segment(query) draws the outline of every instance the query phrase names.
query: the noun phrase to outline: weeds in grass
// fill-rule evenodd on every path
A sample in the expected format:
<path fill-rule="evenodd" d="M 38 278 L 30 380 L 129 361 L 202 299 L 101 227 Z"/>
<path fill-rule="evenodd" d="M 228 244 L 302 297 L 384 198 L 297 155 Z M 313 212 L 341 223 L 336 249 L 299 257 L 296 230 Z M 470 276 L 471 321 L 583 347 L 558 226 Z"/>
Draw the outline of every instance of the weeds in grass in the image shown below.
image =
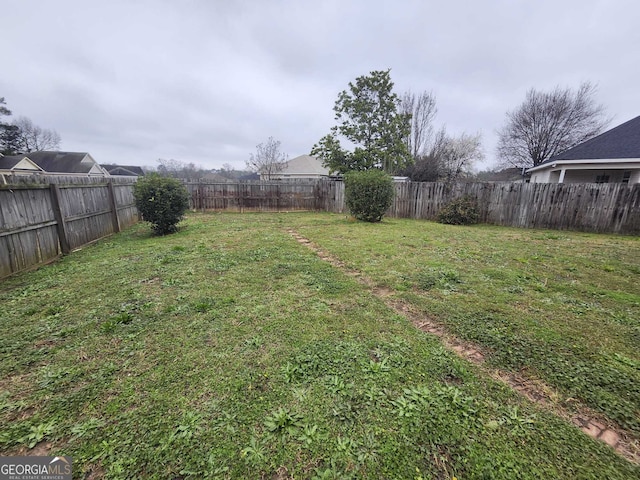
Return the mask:
<path fill-rule="evenodd" d="M 52 434 L 54 430 L 54 420 L 46 423 L 38 424 L 29 428 L 29 433 L 24 437 L 20 441 L 26 444 L 29 448 L 33 448 L 39 443 Z"/>
<path fill-rule="evenodd" d="M 340 216 L 308 214 L 266 215 L 190 215 L 180 232 L 166 237 L 151 237 L 144 226 L 135 227 L 61 259 L 58 263 L 4 280 L 0 292 L 0 352 L 0 455 L 15 455 L 46 440 L 52 454 L 70 454 L 81 475 L 90 472 L 109 478 L 452 478 L 564 478 L 574 476 L 619 479 L 638 477 L 637 468 L 590 440 L 577 429 L 518 398 L 445 349 L 434 337 L 418 332 L 406 319 L 388 309 L 370 290 L 294 241 L 284 228 L 296 228 L 332 254 L 386 288 L 404 287 L 396 296 L 429 313 L 462 337 L 474 339 L 491 351 L 490 362 L 514 368 L 526 365 L 554 385 L 565 385 L 577 396 L 633 426 L 637 391 L 637 352 L 633 347 L 633 328 L 638 328 L 638 296 L 632 285 L 637 247 L 622 238 L 596 258 L 590 236 L 563 233 L 560 239 L 537 238 L 545 233 L 483 227 L 457 228 L 454 235 L 443 225 L 394 219 L 375 226 L 347 222 Z M 420 271 L 433 286 L 426 290 L 419 288 Z M 534 290 L 546 278 L 545 292 Z"/>

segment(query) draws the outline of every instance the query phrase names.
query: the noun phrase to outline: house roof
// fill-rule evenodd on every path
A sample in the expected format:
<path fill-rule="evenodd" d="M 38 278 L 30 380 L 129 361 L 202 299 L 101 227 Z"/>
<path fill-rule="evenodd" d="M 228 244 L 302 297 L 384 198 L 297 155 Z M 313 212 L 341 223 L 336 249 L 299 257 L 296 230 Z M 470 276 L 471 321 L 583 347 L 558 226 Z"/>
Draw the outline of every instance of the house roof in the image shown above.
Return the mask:
<path fill-rule="evenodd" d="M 249 173 L 239 177 L 238 180 L 245 181 L 255 181 L 260 179 L 260 178 L 259 174 L 255 173 Z"/>
<path fill-rule="evenodd" d="M 582 143 L 559 154 L 554 156 L 539 165 L 540 166 L 562 160 L 619 159 L 640 158 L 640 115 L 618 126 Z"/>
<path fill-rule="evenodd" d="M 137 166 L 128 166 L 109 164 L 100 164 L 100 166 L 109 172 L 110 175 L 121 176 L 144 176 L 144 172 L 141 167 Z"/>
<path fill-rule="evenodd" d="M 28 153 L 29 158 L 46 172 L 59 173 L 89 173 L 92 168 L 97 164 L 87 152 L 69 152 L 47 151 L 39 151 Z"/>
<path fill-rule="evenodd" d="M 25 155 L 19 154 L 21 155 L 0 156 L 0 170 L 25 170 L 42 171 L 42 169 Z"/>
<path fill-rule="evenodd" d="M 301 155 L 286 162 L 286 165 L 282 171 L 278 172 L 278 174 L 296 174 L 329 175 L 328 169 L 322 165 L 322 161 L 315 157 L 308 155 Z"/>
<path fill-rule="evenodd" d="M 201 176 L 201 180 L 202 179 L 213 182 L 227 183 L 231 181 L 233 181 L 232 180 L 218 173 L 214 172 L 209 172 Z"/>

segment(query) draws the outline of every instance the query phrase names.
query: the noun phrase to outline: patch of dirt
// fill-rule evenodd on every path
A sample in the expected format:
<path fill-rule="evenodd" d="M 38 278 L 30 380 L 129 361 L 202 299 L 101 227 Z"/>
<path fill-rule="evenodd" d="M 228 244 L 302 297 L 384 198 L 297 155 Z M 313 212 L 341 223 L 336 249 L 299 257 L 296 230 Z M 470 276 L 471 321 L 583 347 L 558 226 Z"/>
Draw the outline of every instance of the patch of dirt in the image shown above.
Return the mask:
<path fill-rule="evenodd" d="M 43 349 L 47 348 L 47 349 L 55 345 L 55 341 L 53 340 L 50 339 L 46 340 L 41 340 L 37 341 L 34 345 L 35 348 L 39 349 Z"/>
<path fill-rule="evenodd" d="M 444 346 L 462 358 L 474 364 L 491 377 L 505 384 L 531 401 L 572 423 L 588 435 L 605 443 L 630 462 L 640 465 L 640 438 L 622 429 L 611 420 L 572 399 L 564 399 L 557 391 L 540 380 L 524 372 L 509 372 L 486 365 L 485 359 L 492 353 L 473 343 L 456 337 L 449 332 L 446 327 L 414 307 L 393 297 L 394 292 L 389 288 L 377 286 L 360 272 L 347 268 L 343 262 L 329 254 L 291 228 L 286 231 L 299 242 L 312 250 L 321 258 L 350 276 L 356 277 L 359 282 L 370 289 L 372 294 L 378 297 L 391 309 L 409 319 L 417 329 L 438 337 Z M 567 408 L 569 403 L 571 408 Z"/>
<path fill-rule="evenodd" d="M 101 478 L 104 478 L 104 468 L 102 468 L 102 465 L 91 465 L 87 471 L 84 475 L 84 480 L 97 480 Z"/>
<path fill-rule="evenodd" d="M 272 480 L 286 480 L 294 477 L 289 477 L 288 470 L 285 466 L 282 466 L 278 468 L 278 469 L 271 477 Z"/>
<path fill-rule="evenodd" d="M 30 449 L 25 446 L 21 447 L 20 448 L 17 453 L 18 456 L 49 456 L 52 450 L 53 444 L 50 442 L 42 441 L 35 445 L 34 448 Z"/>

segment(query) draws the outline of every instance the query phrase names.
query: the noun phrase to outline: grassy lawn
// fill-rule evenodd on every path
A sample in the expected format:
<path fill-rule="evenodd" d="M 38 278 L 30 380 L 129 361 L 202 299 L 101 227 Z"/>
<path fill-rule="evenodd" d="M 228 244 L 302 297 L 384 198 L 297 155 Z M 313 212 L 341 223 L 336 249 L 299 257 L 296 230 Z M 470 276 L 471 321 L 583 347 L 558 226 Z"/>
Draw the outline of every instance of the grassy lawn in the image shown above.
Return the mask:
<path fill-rule="evenodd" d="M 285 230 L 292 227 L 344 261 L 444 323 L 458 335 L 491 348 L 490 362 L 512 369 L 528 368 L 551 384 L 610 416 L 630 430 L 639 432 L 640 242 L 632 238 L 485 227 L 458 228 L 423 222 L 389 219 L 378 225 L 350 223 L 343 216 L 324 214 L 224 214 L 190 216 L 178 234 L 156 238 L 142 224 L 33 272 L 15 276 L 0 282 L 0 455 L 32 452 L 73 455 L 75 477 L 110 478 L 537 478 L 638 478 L 640 469 L 564 421 L 537 407 L 443 348 L 437 338 L 419 331 L 359 283 L 296 242 Z"/>
<path fill-rule="evenodd" d="M 486 226 L 463 227 L 400 219 L 386 219 L 381 225 L 351 224 L 343 217 L 317 217 L 314 222 L 299 223 L 300 232 L 379 284 L 393 289 L 397 295 L 443 323 L 458 336 L 481 344 L 491 352 L 490 361 L 503 368 L 527 371 L 557 388 L 566 400 L 576 399 L 607 416 L 636 435 L 640 436 L 640 238 L 552 231 L 528 230 Z"/>

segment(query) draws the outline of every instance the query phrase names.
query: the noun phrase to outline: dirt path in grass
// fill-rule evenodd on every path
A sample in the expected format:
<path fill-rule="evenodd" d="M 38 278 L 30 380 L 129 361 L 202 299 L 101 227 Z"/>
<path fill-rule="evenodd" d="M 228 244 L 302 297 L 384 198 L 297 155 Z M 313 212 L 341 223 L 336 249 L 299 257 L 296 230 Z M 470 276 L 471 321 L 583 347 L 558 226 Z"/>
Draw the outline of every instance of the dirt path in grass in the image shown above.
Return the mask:
<path fill-rule="evenodd" d="M 360 272 L 350 268 L 343 262 L 292 229 L 286 231 L 299 242 L 315 252 L 321 259 L 330 263 L 348 275 L 356 279 L 393 310 L 409 319 L 418 329 L 437 336 L 447 348 L 474 364 L 491 377 L 502 382 L 529 399 L 557 415 L 571 422 L 588 435 L 605 443 L 626 459 L 636 464 L 640 464 L 640 438 L 621 428 L 609 419 L 598 413 L 574 399 L 564 398 L 554 389 L 540 380 L 522 372 L 515 373 L 489 366 L 484 359 L 490 354 L 480 346 L 454 336 L 443 325 L 411 305 L 393 297 L 393 290 L 378 286 Z"/>

